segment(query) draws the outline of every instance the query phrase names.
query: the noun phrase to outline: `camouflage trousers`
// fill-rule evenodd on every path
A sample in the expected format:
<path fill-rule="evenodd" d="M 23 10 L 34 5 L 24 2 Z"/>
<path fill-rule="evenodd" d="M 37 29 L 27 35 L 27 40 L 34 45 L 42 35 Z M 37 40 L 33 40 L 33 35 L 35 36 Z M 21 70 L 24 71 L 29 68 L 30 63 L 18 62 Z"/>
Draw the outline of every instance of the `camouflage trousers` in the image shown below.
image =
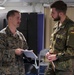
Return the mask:
<path fill-rule="evenodd" d="M 70 70 L 66 71 L 54 69 L 56 70 L 54 71 L 51 65 L 47 67 L 45 71 L 45 74 L 43 75 L 74 75 L 73 71 L 68 71 Z"/>

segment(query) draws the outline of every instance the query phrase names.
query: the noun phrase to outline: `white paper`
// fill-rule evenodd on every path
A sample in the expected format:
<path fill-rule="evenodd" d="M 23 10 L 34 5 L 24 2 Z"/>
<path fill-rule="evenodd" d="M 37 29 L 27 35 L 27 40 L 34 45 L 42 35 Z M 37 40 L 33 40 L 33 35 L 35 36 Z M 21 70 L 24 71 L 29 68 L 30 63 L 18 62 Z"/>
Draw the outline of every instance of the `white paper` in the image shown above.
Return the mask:
<path fill-rule="evenodd" d="M 38 58 L 32 50 L 24 50 L 24 52 L 25 56 L 33 59 L 37 59 Z"/>

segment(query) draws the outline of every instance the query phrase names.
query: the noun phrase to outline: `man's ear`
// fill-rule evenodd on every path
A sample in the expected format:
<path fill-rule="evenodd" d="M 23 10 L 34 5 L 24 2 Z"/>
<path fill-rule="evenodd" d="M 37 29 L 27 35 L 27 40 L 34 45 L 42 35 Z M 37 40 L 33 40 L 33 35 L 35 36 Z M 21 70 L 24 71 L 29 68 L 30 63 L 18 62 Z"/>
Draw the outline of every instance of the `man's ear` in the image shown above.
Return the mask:
<path fill-rule="evenodd" d="M 59 16 L 62 16 L 64 14 L 61 12 L 60 11 Z"/>
<path fill-rule="evenodd" d="M 12 20 L 12 19 L 11 15 L 8 19 L 8 20 Z"/>

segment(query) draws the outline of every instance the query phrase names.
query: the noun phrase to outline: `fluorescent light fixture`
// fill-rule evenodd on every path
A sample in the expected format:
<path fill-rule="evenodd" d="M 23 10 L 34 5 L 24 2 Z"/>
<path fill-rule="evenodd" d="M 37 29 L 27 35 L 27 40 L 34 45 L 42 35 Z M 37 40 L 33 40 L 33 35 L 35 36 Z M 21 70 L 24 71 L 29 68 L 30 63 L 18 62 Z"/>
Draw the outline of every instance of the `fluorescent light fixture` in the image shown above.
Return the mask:
<path fill-rule="evenodd" d="M 24 6 L 28 6 L 28 3 L 26 2 L 23 3 Z"/>
<path fill-rule="evenodd" d="M 50 4 L 43 4 L 44 7 L 50 7 Z"/>
<path fill-rule="evenodd" d="M 0 5 L 0 10 L 5 9 L 5 7 L 1 6 Z"/>

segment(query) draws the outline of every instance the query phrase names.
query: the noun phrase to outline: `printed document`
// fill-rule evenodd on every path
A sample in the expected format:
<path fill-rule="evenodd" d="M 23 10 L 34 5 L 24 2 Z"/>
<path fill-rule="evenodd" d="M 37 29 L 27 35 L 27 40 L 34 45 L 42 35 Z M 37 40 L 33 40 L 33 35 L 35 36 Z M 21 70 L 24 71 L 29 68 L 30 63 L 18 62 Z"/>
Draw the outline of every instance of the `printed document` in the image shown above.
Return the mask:
<path fill-rule="evenodd" d="M 35 53 L 31 50 L 24 50 L 24 52 L 25 56 L 33 59 L 37 59 L 38 58 Z"/>
<path fill-rule="evenodd" d="M 36 55 L 32 50 L 24 50 L 24 52 L 25 56 L 35 60 L 34 64 L 32 65 L 35 66 L 36 69 L 40 68 L 37 66 L 37 62 L 36 61 L 38 57 Z"/>

